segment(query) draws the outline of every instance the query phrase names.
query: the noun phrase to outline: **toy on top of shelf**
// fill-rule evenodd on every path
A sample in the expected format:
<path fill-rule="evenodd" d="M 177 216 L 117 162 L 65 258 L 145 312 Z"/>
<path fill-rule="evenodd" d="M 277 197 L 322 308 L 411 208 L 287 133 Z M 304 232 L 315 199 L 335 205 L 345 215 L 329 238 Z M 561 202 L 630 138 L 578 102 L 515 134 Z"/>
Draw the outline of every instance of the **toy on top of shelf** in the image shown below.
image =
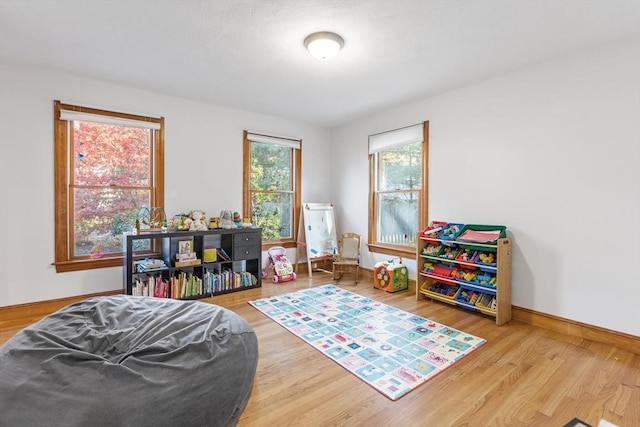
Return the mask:
<path fill-rule="evenodd" d="M 236 210 L 234 213 L 233 211 L 233 221 L 237 228 L 241 228 L 242 226 L 242 221 L 240 215 Z"/>
<path fill-rule="evenodd" d="M 208 228 L 211 229 L 215 229 L 219 227 L 219 217 L 210 217 L 209 220 Z"/>
<path fill-rule="evenodd" d="M 224 210 L 220 212 L 220 217 L 218 225 L 221 228 L 228 229 L 237 228 L 233 220 L 233 216 L 231 211 L 229 210 Z"/>
<path fill-rule="evenodd" d="M 189 226 L 189 231 L 203 231 L 208 230 L 207 224 L 204 222 L 205 214 L 203 211 L 195 210 L 190 215 L 192 220 Z"/>

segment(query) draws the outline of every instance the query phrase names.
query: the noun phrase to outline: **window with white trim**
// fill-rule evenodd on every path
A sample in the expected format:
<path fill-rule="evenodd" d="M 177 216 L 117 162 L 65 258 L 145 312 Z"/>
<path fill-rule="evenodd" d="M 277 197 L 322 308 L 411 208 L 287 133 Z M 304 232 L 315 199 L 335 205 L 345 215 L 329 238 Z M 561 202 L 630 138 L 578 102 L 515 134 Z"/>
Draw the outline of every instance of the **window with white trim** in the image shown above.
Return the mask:
<path fill-rule="evenodd" d="M 301 146 L 302 141 L 298 139 L 278 137 L 244 131 L 244 142 L 243 212 L 243 216 L 250 219 L 251 223 L 258 227 L 262 228 L 262 235 L 263 243 L 276 244 L 287 247 L 294 247 L 300 209 Z"/>
<path fill-rule="evenodd" d="M 428 122 L 369 136 L 370 184 L 370 202 L 369 251 L 411 257 L 415 256 L 416 235 L 426 221 L 427 204 L 425 179 L 428 154 Z"/>

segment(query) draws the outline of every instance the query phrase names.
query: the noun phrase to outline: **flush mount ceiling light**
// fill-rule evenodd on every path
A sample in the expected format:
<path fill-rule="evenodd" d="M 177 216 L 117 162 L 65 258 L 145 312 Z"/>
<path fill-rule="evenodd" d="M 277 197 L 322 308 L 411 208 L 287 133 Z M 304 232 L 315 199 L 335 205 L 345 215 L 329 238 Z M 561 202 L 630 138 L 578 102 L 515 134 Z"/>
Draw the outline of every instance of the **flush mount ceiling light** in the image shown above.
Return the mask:
<path fill-rule="evenodd" d="M 317 32 L 305 37 L 304 44 L 308 51 L 316 58 L 322 60 L 327 60 L 335 57 L 344 45 L 344 39 L 339 35 L 332 32 Z"/>

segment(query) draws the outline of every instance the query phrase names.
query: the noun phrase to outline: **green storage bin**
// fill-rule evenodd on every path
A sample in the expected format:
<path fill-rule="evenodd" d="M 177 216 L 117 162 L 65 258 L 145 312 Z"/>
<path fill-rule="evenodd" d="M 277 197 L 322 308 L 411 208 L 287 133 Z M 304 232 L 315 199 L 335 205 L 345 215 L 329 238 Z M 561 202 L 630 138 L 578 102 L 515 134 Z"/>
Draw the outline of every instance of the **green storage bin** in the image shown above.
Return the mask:
<path fill-rule="evenodd" d="M 466 224 L 457 237 L 457 243 L 459 247 L 484 251 L 495 252 L 497 251 L 497 240 L 501 238 L 506 238 L 506 226 L 496 225 Z M 467 231 L 477 231 L 482 232 L 497 231 L 497 236 L 495 239 L 485 243 L 475 242 L 465 242 L 459 239 L 464 239 L 464 236 Z"/>

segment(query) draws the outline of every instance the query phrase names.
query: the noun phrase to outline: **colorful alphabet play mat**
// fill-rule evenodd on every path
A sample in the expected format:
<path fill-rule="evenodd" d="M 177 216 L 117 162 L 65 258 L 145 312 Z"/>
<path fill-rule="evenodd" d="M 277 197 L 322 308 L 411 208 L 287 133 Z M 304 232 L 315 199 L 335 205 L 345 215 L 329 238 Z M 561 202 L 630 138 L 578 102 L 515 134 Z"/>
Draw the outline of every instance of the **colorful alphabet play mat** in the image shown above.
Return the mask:
<path fill-rule="evenodd" d="M 396 400 L 438 374 L 485 343 L 484 339 L 466 333 L 329 284 L 248 302 L 254 307 L 392 400 Z"/>

